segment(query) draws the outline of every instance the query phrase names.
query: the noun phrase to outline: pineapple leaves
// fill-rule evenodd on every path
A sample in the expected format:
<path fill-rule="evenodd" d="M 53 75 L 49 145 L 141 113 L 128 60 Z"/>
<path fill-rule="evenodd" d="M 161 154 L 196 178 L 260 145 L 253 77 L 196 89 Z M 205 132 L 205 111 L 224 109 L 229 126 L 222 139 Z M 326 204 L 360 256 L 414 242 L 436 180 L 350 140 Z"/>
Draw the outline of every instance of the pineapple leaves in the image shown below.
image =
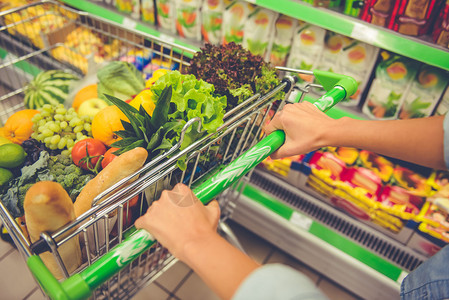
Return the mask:
<path fill-rule="evenodd" d="M 120 120 L 123 126 L 123 130 L 115 131 L 115 133 L 123 139 L 115 142 L 110 146 L 120 148 L 116 153 L 120 154 L 136 147 L 145 147 L 150 153 L 156 150 L 167 149 L 173 145 L 173 141 L 166 140 L 167 133 L 183 126 L 178 122 L 168 122 L 168 114 L 172 93 L 172 86 L 167 86 L 162 92 L 153 111 L 153 117 L 151 117 L 141 104 L 138 110 L 126 102 L 112 96 L 105 95 L 110 102 L 118 107 L 130 121 Z"/>

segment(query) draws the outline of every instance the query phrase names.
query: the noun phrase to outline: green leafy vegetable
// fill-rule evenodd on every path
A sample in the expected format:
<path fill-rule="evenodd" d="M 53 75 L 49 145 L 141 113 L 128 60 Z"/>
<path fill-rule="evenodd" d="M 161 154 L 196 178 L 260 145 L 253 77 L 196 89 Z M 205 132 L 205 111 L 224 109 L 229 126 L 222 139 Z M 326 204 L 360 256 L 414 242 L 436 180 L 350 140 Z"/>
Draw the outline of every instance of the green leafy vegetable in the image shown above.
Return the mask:
<path fill-rule="evenodd" d="M 145 87 L 145 81 L 142 75 L 133 64 L 122 61 L 112 61 L 98 71 L 97 76 L 99 81 L 98 86 L 98 97 L 107 101 L 109 99 L 104 95 L 110 95 L 123 100 L 127 100 L 142 91 Z"/>
<path fill-rule="evenodd" d="M 211 44 L 207 44 L 198 52 L 193 57 L 187 72 L 211 84 L 215 87 L 215 93 L 226 96 L 228 104 L 228 109 L 233 108 L 249 97 L 257 93 L 264 93 L 268 90 L 270 90 L 280 83 L 275 69 L 265 62 L 260 55 L 254 55 L 239 44 L 231 42 L 225 45 L 217 46 Z M 284 96 L 282 92 L 278 94 L 279 99 Z"/>
<path fill-rule="evenodd" d="M 171 148 L 179 141 L 182 128 L 190 119 L 197 118 L 201 119 L 203 132 L 199 133 L 191 129 L 186 132 L 181 147 L 181 151 L 204 134 L 214 132 L 222 125 L 226 104 L 226 96 L 214 96 L 214 86 L 202 80 L 197 80 L 194 75 L 184 75 L 177 71 L 172 71 L 159 78 L 151 87 L 156 105 L 151 118 L 143 109 L 137 110 L 125 102 L 111 96 L 107 95 L 108 100 L 119 107 L 128 118 L 130 122 L 122 121 L 125 130 L 114 132 L 123 139 L 116 142 L 110 146 L 120 148 L 117 153 L 119 154 L 138 146 L 147 148 L 149 154 L 149 160 Z M 185 165 L 182 160 L 177 163 L 182 169 Z"/>

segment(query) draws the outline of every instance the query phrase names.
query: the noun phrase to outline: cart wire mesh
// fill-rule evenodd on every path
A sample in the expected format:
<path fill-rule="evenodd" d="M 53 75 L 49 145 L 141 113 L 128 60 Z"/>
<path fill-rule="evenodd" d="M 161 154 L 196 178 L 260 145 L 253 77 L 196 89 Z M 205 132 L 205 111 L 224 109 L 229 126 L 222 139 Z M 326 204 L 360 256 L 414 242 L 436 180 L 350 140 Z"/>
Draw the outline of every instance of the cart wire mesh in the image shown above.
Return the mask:
<path fill-rule="evenodd" d="M 122 180 L 95 198 L 92 208 L 72 222 L 52 233 L 42 233 L 40 241 L 31 244 L 19 221 L 12 216 L 0 201 L 0 217 L 24 258 L 50 251 L 66 278 L 83 270 L 99 259 L 128 235 L 135 219 L 144 213 L 154 199 L 158 199 L 162 190 L 170 188 L 180 182 L 194 186 L 231 161 L 257 142 L 262 137 L 261 128 L 271 112 L 281 106 L 287 97 L 279 103 L 273 104 L 278 94 L 292 86 L 284 82 L 265 95 L 257 94 L 225 114 L 223 125 L 214 133 L 205 135 L 183 150 L 179 150 L 183 134 L 189 130 L 202 130 L 200 119 L 192 119 L 184 126 L 180 141 L 172 149 L 150 161 L 136 173 Z M 114 23 L 70 8 L 53 1 L 44 1 L 0 12 L 0 123 L 4 123 L 13 113 L 25 108 L 23 99 L 28 84 L 36 75 L 45 70 L 62 70 L 84 77 L 94 74 L 99 66 L 109 61 L 118 60 L 131 53 L 143 53 L 157 59 L 161 66 L 175 66 L 181 73 L 187 67 L 194 52 L 189 49 L 140 32 L 122 28 Z M 144 286 L 153 281 L 176 261 L 160 244 L 156 243 L 125 268 L 96 290 L 92 297 L 121 299 L 130 298 Z M 65 244 L 74 239 L 80 240 L 83 262 L 75 271 L 68 271 L 58 250 Z M 177 160 L 185 156 L 187 168 L 182 171 L 177 164 Z M 130 201 L 138 197 L 137 205 L 130 206 Z"/>

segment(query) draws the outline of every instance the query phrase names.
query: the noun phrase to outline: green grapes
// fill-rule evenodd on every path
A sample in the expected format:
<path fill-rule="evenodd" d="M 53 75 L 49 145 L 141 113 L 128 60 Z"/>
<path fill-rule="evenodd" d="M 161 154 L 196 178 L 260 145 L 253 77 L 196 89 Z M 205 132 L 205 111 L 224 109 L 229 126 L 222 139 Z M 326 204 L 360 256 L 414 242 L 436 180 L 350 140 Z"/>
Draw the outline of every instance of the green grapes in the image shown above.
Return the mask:
<path fill-rule="evenodd" d="M 46 147 L 52 150 L 62 150 L 64 154 L 69 154 L 71 151 L 75 143 L 81 140 L 92 136 L 91 129 L 92 117 L 78 115 L 73 108 L 66 109 L 63 104 L 59 104 L 53 108 L 50 104 L 45 104 L 41 109 L 39 113 L 32 118 L 33 124 L 33 131 L 31 137 L 45 144 Z"/>

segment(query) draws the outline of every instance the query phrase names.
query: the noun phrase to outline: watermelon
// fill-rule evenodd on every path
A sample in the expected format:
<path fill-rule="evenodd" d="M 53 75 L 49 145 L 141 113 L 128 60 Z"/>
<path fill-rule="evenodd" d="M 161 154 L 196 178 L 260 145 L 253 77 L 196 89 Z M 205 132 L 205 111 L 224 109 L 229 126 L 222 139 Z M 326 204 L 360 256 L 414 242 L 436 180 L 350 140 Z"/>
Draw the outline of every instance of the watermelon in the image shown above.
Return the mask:
<path fill-rule="evenodd" d="M 32 109 L 40 108 L 45 104 L 56 105 L 60 103 L 64 103 L 66 101 L 69 91 L 70 84 L 79 79 L 76 75 L 60 70 L 48 70 L 40 73 L 30 82 L 26 88 L 24 101 L 27 108 Z"/>

